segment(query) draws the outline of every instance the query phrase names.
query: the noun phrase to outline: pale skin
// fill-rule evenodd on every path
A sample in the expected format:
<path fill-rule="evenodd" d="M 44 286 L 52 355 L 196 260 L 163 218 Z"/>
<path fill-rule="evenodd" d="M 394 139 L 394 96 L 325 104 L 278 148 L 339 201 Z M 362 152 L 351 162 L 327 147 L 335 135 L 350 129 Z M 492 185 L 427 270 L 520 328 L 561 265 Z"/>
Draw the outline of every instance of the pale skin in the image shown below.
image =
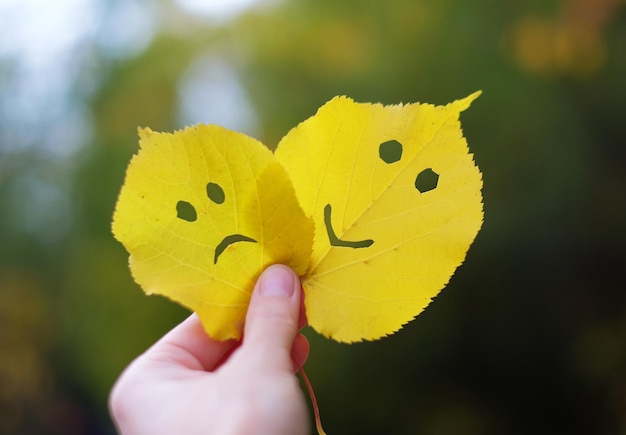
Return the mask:
<path fill-rule="evenodd" d="M 298 331 L 305 322 L 302 307 L 302 293 L 299 279 L 291 269 L 281 265 L 273 265 L 263 272 L 255 287 L 246 319 L 243 341 L 213 341 L 205 332 L 197 316 L 192 315 L 168 333 L 132 363 L 122 374 L 113 388 L 110 398 L 110 411 L 119 432 L 124 435 L 192 434 L 222 435 L 304 435 L 309 433 L 309 421 L 306 403 L 294 372 L 303 365 L 309 353 L 308 341 Z"/>

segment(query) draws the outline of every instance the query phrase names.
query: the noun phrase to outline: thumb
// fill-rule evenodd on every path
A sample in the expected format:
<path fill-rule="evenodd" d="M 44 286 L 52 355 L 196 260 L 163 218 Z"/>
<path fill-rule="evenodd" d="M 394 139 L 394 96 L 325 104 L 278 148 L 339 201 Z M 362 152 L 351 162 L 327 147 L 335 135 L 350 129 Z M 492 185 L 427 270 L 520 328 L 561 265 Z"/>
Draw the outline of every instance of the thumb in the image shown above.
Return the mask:
<path fill-rule="evenodd" d="M 298 331 L 298 323 L 300 311 L 301 288 L 298 276 L 289 267 L 282 265 L 272 265 L 265 270 L 259 278 L 252 295 L 246 318 L 242 351 L 253 351 L 268 363 L 272 365 L 279 364 L 285 364 L 288 371 L 292 368 L 290 354 L 293 343 Z"/>

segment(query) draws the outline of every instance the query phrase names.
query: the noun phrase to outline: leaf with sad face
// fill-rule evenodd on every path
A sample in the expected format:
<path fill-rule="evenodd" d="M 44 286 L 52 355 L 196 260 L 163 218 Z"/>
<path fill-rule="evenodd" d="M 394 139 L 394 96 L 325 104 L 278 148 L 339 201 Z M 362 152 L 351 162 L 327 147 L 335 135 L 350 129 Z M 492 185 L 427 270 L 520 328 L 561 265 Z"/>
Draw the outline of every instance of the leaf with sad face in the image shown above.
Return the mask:
<path fill-rule="evenodd" d="M 264 268 L 275 263 L 285 263 L 301 274 L 306 271 L 311 251 L 313 224 L 303 213 L 297 202 L 291 183 L 284 169 L 269 150 L 256 140 L 220 127 L 199 125 L 173 134 L 153 132 L 147 128 L 140 131 L 140 150 L 130 163 L 114 214 L 113 232 L 130 253 L 130 268 L 135 279 L 146 292 L 164 295 L 197 312 L 209 334 L 217 339 L 239 338 L 254 282 Z"/>

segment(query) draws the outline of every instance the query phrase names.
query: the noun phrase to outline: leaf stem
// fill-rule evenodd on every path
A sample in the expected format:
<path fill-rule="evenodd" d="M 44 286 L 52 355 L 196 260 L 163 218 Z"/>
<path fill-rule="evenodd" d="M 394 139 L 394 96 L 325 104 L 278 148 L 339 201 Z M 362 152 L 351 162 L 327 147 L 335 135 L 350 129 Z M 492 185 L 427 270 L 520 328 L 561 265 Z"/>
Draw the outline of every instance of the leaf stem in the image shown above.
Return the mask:
<path fill-rule="evenodd" d="M 322 426 L 321 421 L 318 404 L 311 384 L 307 375 L 302 366 L 296 363 L 302 378 L 307 388 L 311 401 L 313 408 L 316 428 L 319 435 L 327 435 Z"/>

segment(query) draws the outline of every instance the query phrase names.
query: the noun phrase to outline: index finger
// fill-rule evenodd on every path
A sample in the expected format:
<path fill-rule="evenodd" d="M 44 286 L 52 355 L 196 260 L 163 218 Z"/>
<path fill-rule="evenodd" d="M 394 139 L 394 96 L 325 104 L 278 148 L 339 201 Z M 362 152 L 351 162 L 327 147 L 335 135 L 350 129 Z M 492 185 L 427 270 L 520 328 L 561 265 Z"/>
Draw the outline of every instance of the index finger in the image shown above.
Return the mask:
<path fill-rule="evenodd" d="M 170 331 L 145 352 L 144 357 L 163 363 L 170 363 L 190 369 L 197 370 L 211 371 L 217 368 L 218 363 L 222 361 L 229 351 L 238 343 L 234 340 L 220 341 L 212 339 L 205 331 L 198 316 L 194 313 Z"/>

